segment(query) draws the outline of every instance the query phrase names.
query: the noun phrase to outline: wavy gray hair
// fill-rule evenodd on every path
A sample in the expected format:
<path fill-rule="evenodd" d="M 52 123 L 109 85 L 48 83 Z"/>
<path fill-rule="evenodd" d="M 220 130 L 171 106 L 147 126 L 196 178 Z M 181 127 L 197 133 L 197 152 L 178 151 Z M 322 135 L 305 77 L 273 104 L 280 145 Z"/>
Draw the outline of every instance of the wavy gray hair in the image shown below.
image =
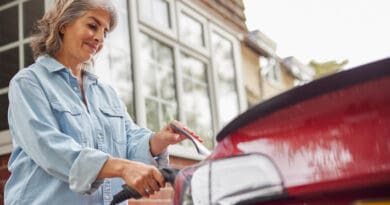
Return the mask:
<path fill-rule="evenodd" d="M 46 54 L 54 57 L 61 47 L 63 42 L 62 43 L 62 38 L 60 33 L 60 29 L 64 26 L 73 22 L 78 18 L 84 15 L 88 11 L 94 9 L 102 9 L 108 12 L 111 15 L 110 24 L 109 32 L 113 30 L 117 24 L 118 19 L 116 10 L 114 6 L 111 2 L 111 0 L 57 0 L 52 8 L 46 12 L 44 16 L 37 23 L 34 27 L 33 32 L 33 36 L 32 40 L 30 44 L 33 52 L 34 59 L 41 55 L 45 55 Z"/>

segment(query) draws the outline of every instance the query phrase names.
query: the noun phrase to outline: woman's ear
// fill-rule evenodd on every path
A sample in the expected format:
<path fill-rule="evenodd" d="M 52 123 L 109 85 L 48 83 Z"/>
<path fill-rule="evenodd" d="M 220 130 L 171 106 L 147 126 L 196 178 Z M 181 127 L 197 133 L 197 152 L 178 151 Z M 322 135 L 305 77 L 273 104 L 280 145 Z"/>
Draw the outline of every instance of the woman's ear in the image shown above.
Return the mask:
<path fill-rule="evenodd" d="M 61 35 L 63 35 L 65 32 L 66 27 L 65 29 L 66 26 L 64 25 L 60 27 L 62 28 L 59 29 Z"/>

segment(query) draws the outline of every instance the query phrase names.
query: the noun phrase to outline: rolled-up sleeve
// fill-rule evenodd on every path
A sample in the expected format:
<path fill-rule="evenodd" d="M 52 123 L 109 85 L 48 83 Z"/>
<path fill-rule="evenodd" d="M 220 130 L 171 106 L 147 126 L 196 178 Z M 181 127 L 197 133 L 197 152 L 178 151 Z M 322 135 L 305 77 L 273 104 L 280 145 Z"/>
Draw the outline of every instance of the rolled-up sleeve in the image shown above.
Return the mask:
<path fill-rule="evenodd" d="M 9 99 L 10 103 L 8 117 L 11 133 L 16 147 L 20 147 L 35 163 L 49 174 L 63 181 L 68 182 L 71 190 L 83 194 L 88 194 L 94 192 L 101 182 L 97 177 L 101 169 L 109 156 L 108 154 L 98 150 L 83 147 L 76 141 L 72 137 L 61 132 L 57 121 L 52 111 L 48 100 L 39 84 L 31 77 L 26 75 L 13 79 L 10 84 L 9 91 Z"/>
<path fill-rule="evenodd" d="M 151 154 L 150 149 L 150 139 L 153 135 L 155 133 L 148 129 L 139 127 L 139 126 L 134 123 L 128 114 L 126 114 L 125 117 L 125 125 L 128 145 L 127 143 L 127 159 L 137 161 L 152 165 L 157 166 L 157 162 Z"/>

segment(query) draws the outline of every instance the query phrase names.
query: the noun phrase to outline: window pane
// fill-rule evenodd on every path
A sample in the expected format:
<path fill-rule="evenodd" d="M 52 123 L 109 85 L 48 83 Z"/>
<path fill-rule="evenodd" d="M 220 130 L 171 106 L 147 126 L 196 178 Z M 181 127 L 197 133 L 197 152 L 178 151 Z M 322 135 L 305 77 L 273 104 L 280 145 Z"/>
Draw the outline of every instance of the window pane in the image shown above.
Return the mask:
<path fill-rule="evenodd" d="M 187 55 L 182 53 L 181 58 L 181 68 L 184 72 L 183 73 L 183 105 L 182 105 L 185 115 L 185 123 L 198 134 L 205 139 L 204 143 L 208 148 L 213 149 L 213 142 L 212 138 L 213 132 L 211 110 L 210 96 L 208 92 L 208 82 L 206 77 L 207 73 L 206 66 L 203 62 Z"/>
<path fill-rule="evenodd" d="M 146 115 L 147 123 L 147 127 L 153 131 L 158 131 L 160 127 L 159 122 L 158 115 L 159 117 L 158 103 L 150 99 L 145 99 L 146 109 Z"/>
<path fill-rule="evenodd" d="M 174 71 L 170 70 L 162 68 L 159 73 L 158 77 L 159 81 L 159 87 L 161 95 L 161 98 L 168 101 L 175 101 L 175 86 L 173 72 Z"/>
<path fill-rule="evenodd" d="M 180 35 L 182 39 L 194 45 L 201 46 L 203 47 L 205 45 L 203 36 L 203 29 L 202 24 L 193 18 L 184 13 L 181 13 L 180 24 Z"/>
<path fill-rule="evenodd" d="M 173 67 L 173 52 L 171 48 L 166 45 L 163 44 L 159 42 L 155 41 L 156 48 L 156 52 L 153 53 L 156 53 L 156 60 L 158 63 L 167 67 Z"/>
<path fill-rule="evenodd" d="M 163 0 L 139 0 L 140 5 L 141 9 L 141 17 L 146 20 L 151 21 L 162 27 L 169 28 L 171 27 L 170 21 L 169 4 L 167 1 Z"/>
<path fill-rule="evenodd" d="M 133 119 L 135 119 L 134 104 L 133 74 L 131 67 L 131 57 L 129 33 L 129 29 L 128 8 L 126 0 L 113 1 L 117 9 L 118 15 L 118 25 L 112 32 L 108 34 L 103 50 L 97 55 L 94 71 L 99 77 L 99 79 L 105 82 L 113 87 L 124 102 L 126 104 L 127 110 Z"/>
<path fill-rule="evenodd" d="M 143 87 L 143 91 L 146 96 L 158 96 L 157 91 L 158 84 L 157 86 L 157 77 L 156 73 L 157 67 L 153 64 L 155 63 L 150 63 L 145 66 L 143 66 L 143 72 L 147 75 L 143 75 L 143 81 L 145 86 Z"/>
<path fill-rule="evenodd" d="M 18 72 L 19 68 L 19 56 L 18 47 L 11 49 L 0 53 L 0 66 L 1 70 L 0 75 L 0 89 L 6 87 L 8 87 L 9 83 L 9 82 L 14 75 Z"/>
<path fill-rule="evenodd" d="M 231 42 L 223 37 L 216 33 L 212 33 L 212 44 L 213 56 L 218 75 L 218 88 L 219 110 L 221 123 L 221 126 L 225 125 L 236 116 L 239 112 L 238 95 L 236 85 L 235 70 L 233 58 L 233 47 Z"/>
<path fill-rule="evenodd" d="M 1 95 L 0 96 L 0 131 L 3 130 L 8 129 L 8 117 L 7 119 L 8 107 L 9 104 L 8 99 L 8 94 L 3 94 Z"/>
<path fill-rule="evenodd" d="M 4 5 L 13 1 L 15 0 L 1 0 L 0 2 L 0 6 Z"/>
<path fill-rule="evenodd" d="M 31 35 L 33 25 L 34 25 L 36 21 L 42 17 L 44 13 L 44 0 L 31 0 L 29 1 L 24 3 L 23 6 L 23 16 L 24 26 L 23 24 L 24 32 L 24 36 L 25 38 Z"/>
<path fill-rule="evenodd" d="M 177 115 L 176 108 L 174 106 L 168 105 L 163 104 L 162 107 L 162 122 L 161 126 L 163 126 L 167 124 L 172 121 L 172 120 L 177 119 Z"/>
<path fill-rule="evenodd" d="M 32 50 L 29 44 L 24 44 L 24 67 L 28 67 L 30 65 L 34 63 L 33 54 L 32 55 Z"/>
<path fill-rule="evenodd" d="M 153 3 L 153 14 L 154 14 L 153 18 L 158 24 L 168 28 L 170 28 L 169 13 L 169 4 L 164 0 L 154 0 Z"/>
<path fill-rule="evenodd" d="M 181 68 L 184 74 L 184 75 L 191 76 L 191 77 L 201 81 L 206 82 L 206 68 L 204 63 L 200 61 L 185 54 L 182 54 L 181 59 Z"/>
<path fill-rule="evenodd" d="M 18 8 L 19 7 L 16 6 L 0 11 L 0 46 L 3 45 L 13 42 L 17 41 L 18 39 Z"/>

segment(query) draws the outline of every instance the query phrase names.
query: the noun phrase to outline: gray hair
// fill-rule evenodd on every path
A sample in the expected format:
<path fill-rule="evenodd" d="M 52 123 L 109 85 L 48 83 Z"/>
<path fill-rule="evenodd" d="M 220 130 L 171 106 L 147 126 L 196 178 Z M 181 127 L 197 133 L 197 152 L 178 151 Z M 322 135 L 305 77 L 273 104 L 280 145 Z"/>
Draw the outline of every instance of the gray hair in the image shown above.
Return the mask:
<path fill-rule="evenodd" d="M 32 40 L 30 44 L 33 52 L 34 59 L 41 55 L 49 55 L 54 57 L 60 49 L 62 45 L 62 38 L 60 33 L 60 29 L 64 26 L 73 22 L 78 18 L 84 15 L 88 11 L 94 9 L 102 9 L 106 11 L 111 15 L 109 32 L 113 30 L 117 24 L 118 19 L 115 7 L 111 2 L 111 0 L 57 0 L 52 8 L 46 12 L 44 16 L 37 23 L 34 27 L 33 32 L 33 36 Z"/>

